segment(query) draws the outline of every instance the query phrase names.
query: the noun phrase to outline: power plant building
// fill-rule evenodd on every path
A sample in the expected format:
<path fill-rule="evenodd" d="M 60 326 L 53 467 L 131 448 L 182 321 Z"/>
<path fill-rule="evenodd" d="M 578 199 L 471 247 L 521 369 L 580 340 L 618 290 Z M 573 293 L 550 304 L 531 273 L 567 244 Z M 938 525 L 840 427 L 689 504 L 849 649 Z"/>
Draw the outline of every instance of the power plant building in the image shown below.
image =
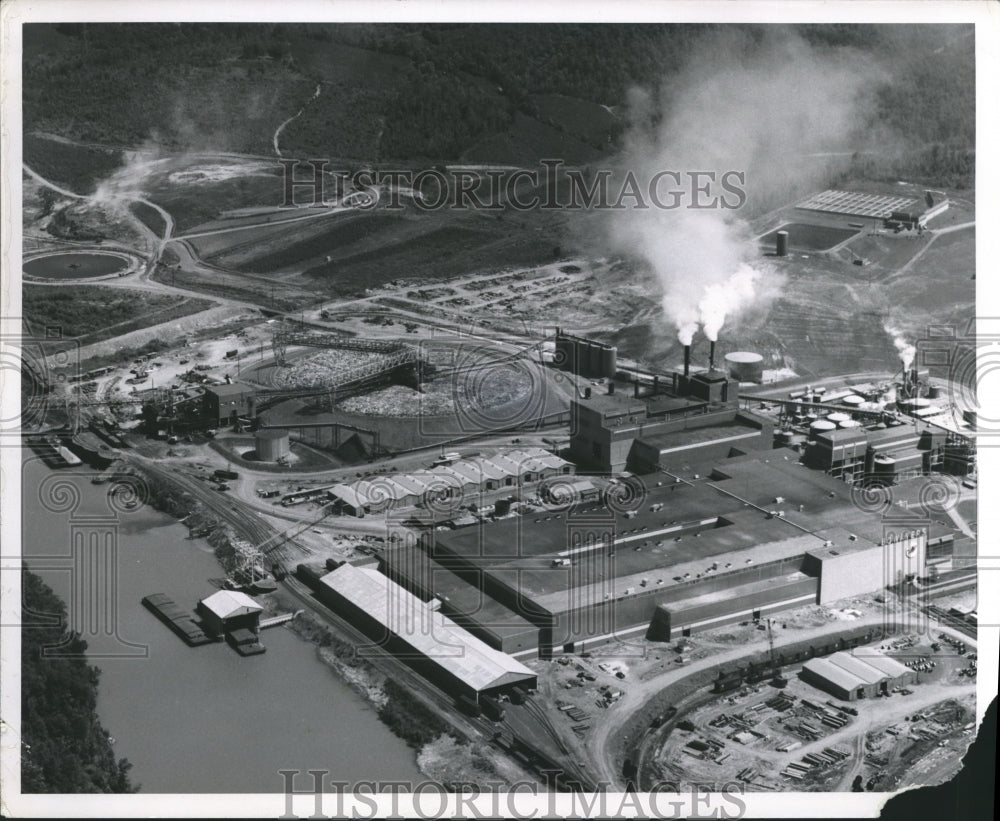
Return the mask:
<path fill-rule="evenodd" d="M 654 375 L 643 383 L 636 379 L 631 383 L 610 381 L 605 392 L 571 400 L 571 428 L 570 455 L 575 463 L 598 471 L 618 473 L 627 469 L 640 473 L 709 461 L 772 447 L 773 423 L 768 419 L 740 409 L 738 402 L 739 383 L 721 371 L 711 369 L 694 375 L 674 373 L 671 377 Z"/>

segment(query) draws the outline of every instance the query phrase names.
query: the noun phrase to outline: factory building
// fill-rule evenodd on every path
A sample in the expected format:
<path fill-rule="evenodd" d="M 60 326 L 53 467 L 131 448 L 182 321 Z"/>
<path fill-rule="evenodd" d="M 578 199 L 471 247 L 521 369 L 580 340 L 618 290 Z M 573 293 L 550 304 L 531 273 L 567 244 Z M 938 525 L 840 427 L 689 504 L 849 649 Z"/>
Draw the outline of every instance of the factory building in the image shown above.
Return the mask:
<path fill-rule="evenodd" d="M 943 471 L 966 475 L 969 469 L 970 462 L 963 458 L 955 458 L 951 454 L 961 453 L 963 457 L 968 455 L 969 448 L 963 448 L 964 438 L 939 428 L 919 423 L 898 425 L 881 429 L 866 430 L 859 427 L 838 428 L 832 425 L 822 430 L 818 422 L 813 425 L 805 451 L 805 462 L 811 466 L 848 481 L 864 481 L 869 484 L 892 485 L 904 479 L 936 471 Z"/>
<path fill-rule="evenodd" d="M 243 383 L 234 382 L 230 384 L 215 385 L 206 387 L 202 399 L 203 414 L 212 420 L 212 424 L 224 425 L 235 424 L 239 417 L 252 417 L 254 413 L 254 402 L 255 392 L 253 388 Z"/>
<path fill-rule="evenodd" d="M 822 604 L 877 591 L 924 574 L 933 542 L 935 560 L 949 557 L 955 545 L 952 531 L 942 524 L 903 519 L 902 527 L 888 528 L 878 514 L 857 507 L 845 483 L 799 464 L 796 452 L 778 448 L 721 460 L 697 481 L 671 480 L 658 473 L 644 478 L 645 492 L 624 493 L 634 501 L 581 499 L 557 509 L 424 534 L 413 544 L 388 550 L 383 561 L 386 574 L 421 598 L 439 600 L 450 616 L 493 647 L 523 657 L 582 652 L 608 642 L 634 637 L 664 640 L 809 604 Z"/>
<path fill-rule="evenodd" d="M 924 228 L 929 220 L 947 210 L 951 204 L 946 198 L 936 203 L 928 193 L 926 207 L 916 206 L 900 210 L 893 210 L 884 221 L 885 228 L 892 230 L 904 229 L 911 230 Z"/>
<path fill-rule="evenodd" d="M 772 447 L 774 425 L 770 420 L 740 409 L 738 403 L 739 382 L 713 367 L 702 373 L 690 374 L 689 352 L 686 348 L 685 372 L 666 376 L 654 375 L 642 385 L 637 378 L 631 383 L 615 380 L 609 382 L 604 393 L 571 399 L 571 429 L 570 456 L 577 464 L 594 470 L 617 473 L 627 469 L 640 473 L 676 468 Z"/>
<path fill-rule="evenodd" d="M 440 611 L 440 601 L 424 602 L 375 569 L 344 564 L 319 579 L 316 592 L 320 600 L 361 629 L 379 646 L 391 652 L 446 692 L 475 699 L 484 694 L 497 694 L 518 685 L 530 689 L 535 687 L 538 678 L 534 672 L 510 656 L 486 644 Z"/>
<path fill-rule="evenodd" d="M 226 590 L 221 590 L 200 601 L 197 609 L 206 632 L 212 635 L 219 636 L 232 633 L 238 630 L 248 630 L 255 634 L 259 632 L 259 621 L 263 608 L 249 596 L 242 592 Z"/>
<path fill-rule="evenodd" d="M 837 652 L 826 658 L 812 659 L 804 664 L 801 676 L 804 681 L 829 693 L 842 700 L 850 701 L 876 697 L 880 694 L 888 694 L 892 688 L 912 683 L 916 674 L 894 659 L 882 654 Z"/>
<path fill-rule="evenodd" d="M 464 459 L 429 469 L 405 474 L 400 473 L 359 480 L 349 484 L 341 483 L 325 489 L 335 512 L 360 518 L 365 515 L 444 501 L 450 498 L 474 501 L 480 492 L 509 488 L 513 490 L 559 477 L 568 477 L 576 470 L 571 463 L 541 448 L 524 448 L 486 457 Z"/>

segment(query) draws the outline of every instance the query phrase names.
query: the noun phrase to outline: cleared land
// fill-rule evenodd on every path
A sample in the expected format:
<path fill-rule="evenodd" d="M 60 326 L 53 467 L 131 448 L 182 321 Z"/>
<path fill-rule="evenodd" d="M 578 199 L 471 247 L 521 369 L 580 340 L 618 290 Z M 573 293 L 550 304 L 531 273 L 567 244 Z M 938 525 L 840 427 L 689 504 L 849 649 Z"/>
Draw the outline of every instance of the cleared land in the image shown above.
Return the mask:
<path fill-rule="evenodd" d="M 26 324 L 33 328 L 61 328 L 63 338 L 75 338 L 82 344 L 88 344 L 205 310 L 214 306 L 210 300 L 158 294 L 133 289 L 105 288 L 98 286 L 64 286 L 60 287 L 23 285 L 23 313 Z"/>

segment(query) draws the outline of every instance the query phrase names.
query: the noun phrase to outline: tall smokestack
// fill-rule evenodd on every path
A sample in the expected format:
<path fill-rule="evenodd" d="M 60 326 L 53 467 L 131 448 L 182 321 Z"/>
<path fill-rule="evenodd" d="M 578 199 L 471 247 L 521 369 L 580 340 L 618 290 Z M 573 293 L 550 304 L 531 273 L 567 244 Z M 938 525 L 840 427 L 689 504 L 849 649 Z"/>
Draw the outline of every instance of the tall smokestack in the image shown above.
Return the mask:
<path fill-rule="evenodd" d="M 782 257 L 787 256 L 788 250 L 788 232 L 783 230 L 779 230 L 776 235 L 776 255 Z"/>
<path fill-rule="evenodd" d="M 713 339 L 710 343 L 709 368 L 712 372 L 715 368 L 715 355 L 716 343 Z"/>
<path fill-rule="evenodd" d="M 691 347 L 690 345 L 684 345 L 684 373 L 685 377 L 689 376 L 690 367 Z"/>

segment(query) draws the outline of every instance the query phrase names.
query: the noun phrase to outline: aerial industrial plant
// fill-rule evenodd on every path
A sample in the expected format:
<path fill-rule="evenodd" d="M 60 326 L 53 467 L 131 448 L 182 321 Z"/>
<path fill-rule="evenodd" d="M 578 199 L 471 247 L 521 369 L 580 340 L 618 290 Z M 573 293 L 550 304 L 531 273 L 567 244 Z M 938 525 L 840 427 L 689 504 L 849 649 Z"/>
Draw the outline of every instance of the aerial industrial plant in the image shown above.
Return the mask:
<path fill-rule="evenodd" d="M 419 211 L 427 192 L 327 172 L 334 202 L 272 202 L 293 151 L 311 147 L 303 123 L 367 71 L 408 78 L 403 46 L 352 72 L 292 31 L 310 67 L 287 59 L 280 70 L 309 77 L 307 102 L 281 116 L 255 149 L 132 155 L 79 196 L 44 149 L 53 140 L 37 125 L 25 153 L 24 285 L 38 341 L 22 350 L 23 441 L 49 472 L 87 477 L 88 489 L 126 513 L 146 504 L 171 515 L 219 562 L 218 574 L 184 585 L 168 572 L 143 577 L 133 623 L 227 669 L 262 670 L 287 650 L 277 628 L 300 637 L 414 747 L 454 756 L 439 771 L 537 780 L 566 791 L 734 781 L 749 791 L 884 791 L 950 776 L 960 764 L 976 714 L 978 490 L 974 373 L 960 367 L 973 347 L 975 201 L 969 186 L 891 168 L 830 138 L 795 152 L 768 130 L 753 157 L 777 155 L 793 186 L 768 188 L 743 213 L 598 209 L 585 216 L 536 210 Z M 568 116 L 569 96 L 533 94 L 529 106 L 553 108 L 536 125 L 552 138 L 609 116 L 609 135 L 590 135 L 556 182 L 592 175 L 591 154 L 629 126 L 619 110 L 591 104 Z M 478 187 L 528 167 L 506 157 L 535 133 L 500 132 L 433 170 L 470 175 Z M 668 145 L 697 168 L 689 124 L 664 115 L 620 143 L 634 169 Z M 60 292 L 110 305 L 125 291 L 145 305 L 141 314 L 92 318 L 92 328 L 53 308 Z M 92 542 L 92 566 L 112 561 L 111 543 Z M 249 44 L 235 61 L 273 69 Z M 84 162 L 95 149 L 80 142 L 64 149 Z M 367 174 L 396 169 L 386 153 Z M 828 53 L 801 46 L 822 67 Z M 358 53 L 377 48 L 359 33 Z M 487 149 L 506 159 L 479 163 Z"/>

